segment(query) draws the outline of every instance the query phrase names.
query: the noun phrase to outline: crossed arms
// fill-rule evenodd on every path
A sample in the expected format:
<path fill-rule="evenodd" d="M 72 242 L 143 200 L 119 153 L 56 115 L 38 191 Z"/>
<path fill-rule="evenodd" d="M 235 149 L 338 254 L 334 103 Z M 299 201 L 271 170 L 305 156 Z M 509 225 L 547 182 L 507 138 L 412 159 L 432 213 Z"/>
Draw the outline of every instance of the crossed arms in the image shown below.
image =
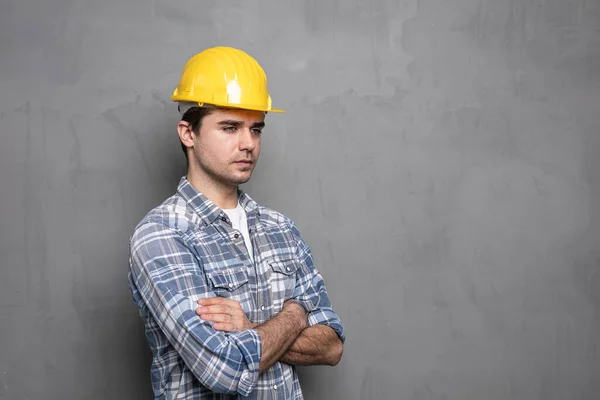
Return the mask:
<path fill-rule="evenodd" d="M 179 232 L 159 223 L 149 222 L 139 227 L 132 238 L 131 245 L 130 277 L 135 287 L 134 297 L 138 296 L 143 302 L 161 330 L 195 376 L 203 385 L 218 393 L 239 393 L 246 396 L 252 392 L 260 374 L 278 361 L 300 365 L 323 364 L 335 365 L 340 359 L 343 348 L 343 328 L 329 301 L 325 288 L 319 274 L 315 271 L 309 250 L 303 242 L 298 243 L 306 275 L 294 293 L 294 298 L 285 302 L 282 310 L 267 322 L 258 325 L 248 321 L 237 301 L 212 296 L 201 300 L 193 307 L 189 299 L 200 294 L 204 296 L 212 294 L 199 270 L 195 258 Z"/>
<path fill-rule="evenodd" d="M 343 350 L 343 344 L 335 331 L 327 325 L 318 325 L 307 327 L 307 317 L 304 308 L 298 303 L 292 300 L 286 301 L 282 311 L 264 324 L 256 324 L 249 321 L 239 303 L 235 300 L 216 297 L 197 300 L 199 305 L 196 312 L 202 319 L 213 322 L 213 329 L 232 332 L 247 329 L 257 329 L 262 341 L 263 346 L 259 369 L 261 373 L 277 361 L 298 365 L 315 365 L 322 364 L 334 366 L 338 364 L 341 358 Z"/>

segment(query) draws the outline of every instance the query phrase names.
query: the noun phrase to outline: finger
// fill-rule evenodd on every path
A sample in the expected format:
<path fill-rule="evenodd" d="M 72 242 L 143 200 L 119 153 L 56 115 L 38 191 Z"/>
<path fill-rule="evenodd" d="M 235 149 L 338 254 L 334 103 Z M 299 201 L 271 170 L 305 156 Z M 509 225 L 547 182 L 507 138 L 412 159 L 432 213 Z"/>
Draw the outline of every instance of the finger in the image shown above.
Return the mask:
<path fill-rule="evenodd" d="M 231 314 L 231 310 L 230 307 L 223 305 L 214 305 L 210 306 L 201 306 L 197 308 L 198 313 L 215 314 Z"/>
<path fill-rule="evenodd" d="M 219 297 L 214 297 L 212 298 L 206 298 L 200 299 L 196 302 L 200 305 L 203 306 L 220 305 L 224 305 L 235 308 L 241 308 L 240 304 L 237 300 Z"/>
<path fill-rule="evenodd" d="M 202 298 L 196 301 L 200 305 L 207 305 L 222 304 L 225 299 L 221 297 L 213 297 L 209 298 Z"/>
<path fill-rule="evenodd" d="M 222 331 L 229 331 L 229 332 L 237 330 L 233 324 L 229 323 L 214 323 L 213 326 L 214 329 Z"/>
<path fill-rule="evenodd" d="M 228 323 L 232 322 L 232 318 L 230 315 L 224 314 L 200 314 L 200 318 L 207 321 L 218 322 L 224 322 Z"/>

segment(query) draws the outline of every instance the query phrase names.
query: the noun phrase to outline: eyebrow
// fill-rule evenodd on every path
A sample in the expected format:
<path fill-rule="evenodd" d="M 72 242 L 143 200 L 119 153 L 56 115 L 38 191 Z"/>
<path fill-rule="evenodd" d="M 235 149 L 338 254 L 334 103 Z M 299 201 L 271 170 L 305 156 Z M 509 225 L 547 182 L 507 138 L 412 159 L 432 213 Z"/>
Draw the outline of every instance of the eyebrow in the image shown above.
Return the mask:
<path fill-rule="evenodd" d="M 224 126 L 224 125 L 231 126 L 239 127 L 244 125 L 244 121 L 234 120 L 223 120 L 218 122 L 219 125 Z M 256 122 L 251 125 L 251 128 L 264 128 L 265 124 L 264 122 Z"/>

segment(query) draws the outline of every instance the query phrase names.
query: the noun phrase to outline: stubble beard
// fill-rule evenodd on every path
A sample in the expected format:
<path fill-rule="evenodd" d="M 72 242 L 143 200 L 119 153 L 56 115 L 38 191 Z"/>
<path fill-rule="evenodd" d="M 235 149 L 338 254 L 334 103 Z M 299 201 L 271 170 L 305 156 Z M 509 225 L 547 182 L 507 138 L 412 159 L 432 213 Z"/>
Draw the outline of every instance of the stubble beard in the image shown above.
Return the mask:
<path fill-rule="evenodd" d="M 226 170 L 224 172 L 220 172 L 215 168 L 209 165 L 203 164 L 205 163 L 198 162 L 198 167 L 206 177 L 207 177 L 214 183 L 220 185 L 231 187 L 236 187 L 249 181 L 253 172 L 254 166 L 247 168 L 241 170 L 243 171 L 249 171 L 249 176 L 243 178 L 235 175 L 236 174 Z"/>

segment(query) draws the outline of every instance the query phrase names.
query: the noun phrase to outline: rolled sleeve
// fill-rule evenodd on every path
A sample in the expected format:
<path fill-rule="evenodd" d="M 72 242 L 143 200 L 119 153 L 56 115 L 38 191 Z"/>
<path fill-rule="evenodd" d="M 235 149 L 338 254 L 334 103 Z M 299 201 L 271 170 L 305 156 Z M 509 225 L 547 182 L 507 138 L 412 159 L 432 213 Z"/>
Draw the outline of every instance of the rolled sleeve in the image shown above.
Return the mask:
<path fill-rule="evenodd" d="M 332 328 L 344 344 L 346 337 L 344 328 L 338 315 L 334 310 L 326 289 L 325 283 L 320 273 L 315 267 L 311 250 L 307 243 L 303 240 L 297 227 L 292 224 L 292 230 L 296 239 L 297 251 L 297 256 L 301 266 L 297 276 L 297 281 L 293 297 L 293 299 L 303 305 L 307 313 L 309 326 L 322 325 L 326 325 Z"/>
<path fill-rule="evenodd" d="M 199 272 L 195 258 L 178 232 L 156 223 L 147 223 L 137 229 L 131 240 L 131 250 L 130 271 L 132 279 L 149 311 L 169 341 L 198 380 L 215 393 L 240 394 L 247 396 L 254 390 L 258 381 L 260 356 L 262 351 L 262 343 L 257 331 L 252 329 L 228 333 L 215 330 L 211 325 L 197 316 L 191 298 L 210 297 L 216 296 L 207 286 L 203 277 Z"/>

